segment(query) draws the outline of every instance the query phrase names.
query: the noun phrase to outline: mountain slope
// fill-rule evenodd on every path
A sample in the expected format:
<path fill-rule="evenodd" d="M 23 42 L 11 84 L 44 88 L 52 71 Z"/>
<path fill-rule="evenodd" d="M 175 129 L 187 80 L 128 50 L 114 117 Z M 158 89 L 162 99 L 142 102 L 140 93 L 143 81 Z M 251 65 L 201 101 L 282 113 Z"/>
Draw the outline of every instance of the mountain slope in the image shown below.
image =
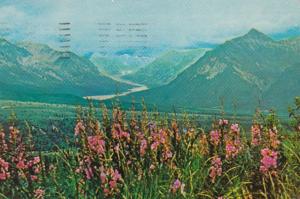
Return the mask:
<path fill-rule="evenodd" d="M 90 95 L 113 94 L 118 86 L 118 90 L 126 90 L 132 87 L 129 85 L 117 82 L 99 73 L 95 65 L 92 64 L 89 60 L 72 53 L 69 54 L 69 58 L 64 58 L 63 53 L 54 50 L 45 45 L 28 43 L 21 43 L 17 45 L 11 43 L 1 38 L 0 43 L 0 82 L 4 85 L 6 85 L 6 93 L 12 88 L 18 88 L 26 91 L 28 99 L 40 94 L 67 95 L 81 96 Z M 14 89 L 10 90 L 14 93 Z"/>
<path fill-rule="evenodd" d="M 125 55 L 115 55 L 103 56 L 95 54 L 93 54 L 90 59 L 92 63 L 94 63 L 97 67 L 100 72 L 107 75 L 112 76 L 118 77 L 135 72 L 146 64 L 152 59 L 148 57 L 146 57 L 131 55 L 123 54 Z"/>
<path fill-rule="evenodd" d="M 275 41 L 254 29 L 253 29 L 245 35 L 226 42 L 215 49 L 208 52 L 194 64 L 183 72 L 173 81 L 169 84 L 165 86 L 140 93 L 134 95 L 137 100 L 144 97 L 147 102 L 159 105 L 182 107 L 197 108 L 211 108 L 218 107 L 223 100 L 225 108 L 229 111 L 236 109 L 245 112 L 252 112 L 258 106 L 264 108 L 284 106 L 288 106 L 286 96 L 280 95 L 280 93 L 288 93 L 288 97 L 292 98 L 300 94 L 300 86 L 297 82 L 299 75 L 299 61 L 300 53 L 298 39 L 287 41 Z M 275 103 L 269 103 L 273 98 L 277 98 Z M 126 100 L 130 99 L 133 96 L 128 96 Z M 290 85 L 295 88 L 289 90 Z M 286 82 L 285 78 L 292 79 Z"/>
<path fill-rule="evenodd" d="M 277 109 L 284 108 L 286 111 L 287 105 L 292 105 L 294 101 L 295 96 L 300 96 L 300 77 L 299 79 L 300 73 L 300 59 L 299 62 L 292 66 L 287 68 L 281 75 L 274 83 L 265 93 L 264 96 L 267 105 L 268 104 L 269 104 L 273 107 L 277 107 Z"/>
<path fill-rule="evenodd" d="M 178 74 L 179 74 L 197 60 L 205 53 L 205 49 L 196 49 L 192 50 L 175 51 L 175 50 L 167 52 L 136 72 L 125 76 L 123 78 L 140 84 L 144 84 L 150 87 L 156 87 L 167 84 L 176 78 Z"/>

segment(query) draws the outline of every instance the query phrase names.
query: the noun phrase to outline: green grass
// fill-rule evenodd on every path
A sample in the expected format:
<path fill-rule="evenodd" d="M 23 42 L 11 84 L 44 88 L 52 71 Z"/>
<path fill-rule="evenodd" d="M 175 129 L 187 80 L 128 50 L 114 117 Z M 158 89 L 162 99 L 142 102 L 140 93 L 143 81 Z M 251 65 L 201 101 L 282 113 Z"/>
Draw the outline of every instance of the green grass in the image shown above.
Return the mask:
<path fill-rule="evenodd" d="M 6 129 L 6 140 L 9 146 L 7 150 L 0 148 L 0 158 L 10 163 L 9 171 L 12 177 L 0 183 L 0 195 L 9 198 L 34 198 L 36 189 L 41 189 L 45 191 L 44 198 L 172 198 L 215 198 L 219 197 L 228 198 L 299 198 L 300 174 L 300 141 L 299 132 L 294 131 L 291 126 L 282 125 L 278 117 L 272 112 L 268 115 L 259 112 L 248 122 L 262 125 L 261 130 L 262 139 L 258 146 L 251 145 L 251 134 L 249 126 L 241 125 L 239 133 L 235 135 L 230 128 L 231 124 L 238 122 L 235 116 L 227 117 L 222 114 L 209 118 L 210 125 L 203 126 L 189 114 L 166 115 L 158 112 L 148 112 L 144 106 L 144 111 L 123 111 L 117 106 L 111 110 L 104 107 L 100 109 L 91 105 L 77 112 L 77 118 L 85 128 L 77 125 L 78 135 L 74 136 L 74 124 L 69 132 L 69 137 L 63 136 L 64 132 L 59 130 L 54 134 L 49 134 L 41 140 L 37 139 L 42 135 L 29 127 L 20 134 L 23 138 L 12 142 Z M 28 178 L 23 178 L 20 171 L 27 175 L 32 174 L 33 170 L 26 168 L 21 170 L 17 168 L 12 158 L 19 154 L 25 154 L 23 157 L 26 163 L 35 156 L 40 156 L 41 162 L 34 166 L 41 168 L 37 181 L 32 181 Z M 63 109 L 62 114 L 75 116 L 75 107 L 40 104 L 16 103 L 15 110 L 25 110 L 33 112 L 42 107 L 50 114 Z M 260 168 L 262 156 L 259 151 L 264 148 L 268 148 L 279 153 L 276 167 L 271 167 L 268 173 L 261 173 Z M 241 149 L 236 157 L 226 158 L 227 136 L 238 136 L 241 141 Z M 217 155 L 222 159 L 222 171 L 213 183 L 211 175 L 212 158 Z M 94 138 L 105 142 L 104 151 L 97 152 L 88 141 L 91 136 L 99 136 Z M 220 131 L 222 136 L 220 145 L 214 145 L 211 141 L 210 133 L 212 129 Z M 272 140 L 269 136 L 269 130 L 275 127 L 278 129 L 277 138 L 281 142 L 279 146 L 272 146 Z M 112 189 L 108 182 L 113 179 L 110 169 L 117 169 L 123 178 L 116 180 L 116 187 Z M 47 150 L 41 145 L 33 151 L 29 149 L 33 141 L 41 141 L 52 144 L 53 148 Z M 176 179 L 180 180 L 185 186 L 175 192 L 170 189 Z M 223 126 L 218 124 L 219 118 L 229 118 L 229 125 Z M 144 155 L 140 152 L 142 139 L 146 139 L 147 145 Z M 102 181 L 100 177 L 102 170 L 106 175 L 109 181 Z M 91 178 L 87 177 L 86 169 L 92 169 L 93 174 Z M 115 135 L 122 135 L 122 132 L 129 132 L 129 137 L 115 137 Z M 173 154 L 166 159 L 164 153 L 169 149 Z M 160 140 L 157 150 L 151 147 L 158 139 Z M 64 147 L 59 146 L 57 139 L 64 140 Z M 12 117 L 7 123 L 16 122 Z M 12 102 L 2 102 L 2 108 L 4 104 L 8 105 Z M 108 195 L 104 193 L 105 188 L 109 189 Z M 23 149 L 18 147 L 23 144 L 27 147 Z M 271 174 L 276 171 L 276 175 Z M 96 144 L 96 148 L 100 146 Z"/>

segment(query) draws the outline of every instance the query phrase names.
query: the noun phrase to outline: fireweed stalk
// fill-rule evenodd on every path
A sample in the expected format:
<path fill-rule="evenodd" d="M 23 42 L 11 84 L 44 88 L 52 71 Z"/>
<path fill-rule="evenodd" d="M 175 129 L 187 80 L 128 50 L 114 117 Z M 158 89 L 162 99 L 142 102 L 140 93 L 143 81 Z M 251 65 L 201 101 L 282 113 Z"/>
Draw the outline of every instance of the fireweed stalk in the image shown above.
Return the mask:
<path fill-rule="evenodd" d="M 266 141 L 264 145 L 264 147 L 260 152 L 262 157 L 261 158 L 260 172 L 261 172 L 266 175 L 269 173 L 273 175 L 275 175 L 277 174 L 278 160 L 278 156 L 280 155 L 279 150 L 280 142 L 278 138 L 278 131 L 276 126 L 275 125 L 268 129 L 268 130 L 266 133 Z"/>
<path fill-rule="evenodd" d="M 222 174 L 222 161 L 220 157 L 216 156 L 214 156 L 211 160 L 211 165 L 209 175 L 211 179 L 212 183 L 215 183 L 216 179 L 217 176 L 221 176 Z"/>
<path fill-rule="evenodd" d="M 28 150 L 18 129 L 10 125 L 9 130 L 9 135 L 7 136 L 2 128 L 0 131 L 0 140 L 1 144 L 0 151 L 0 183 L 5 185 L 6 183 L 11 184 L 6 191 L 7 192 L 13 191 L 15 187 L 17 191 L 21 187 L 20 191 L 18 191 L 19 196 L 15 197 L 27 197 L 36 198 L 35 189 L 44 190 L 39 188 L 41 183 L 40 175 L 43 168 L 43 165 L 39 156 L 32 155 L 33 152 Z M 8 136 L 8 142 L 5 141 Z M 43 198 L 40 195 L 39 198 Z"/>
<path fill-rule="evenodd" d="M 230 128 L 230 131 L 226 134 L 224 138 L 225 142 L 226 159 L 235 158 L 242 149 L 242 145 L 240 137 L 240 129 L 238 124 L 232 124 Z"/>
<path fill-rule="evenodd" d="M 76 138 L 77 145 L 79 148 L 78 160 L 79 164 L 76 170 L 76 173 L 81 174 L 82 178 L 79 182 L 81 187 L 80 189 L 82 194 L 86 195 L 89 191 L 88 189 L 84 189 L 84 187 L 89 185 L 89 182 L 93 183 L 97 182 L 102 191 L 102 195 L 106 197 L 112 197 L 118 194 L 123 183 L 121 175 L 118 169 L 111 166 L 109 166 L 111 158 L 111 154 L 115 154 L 119 160 L 120 145 L 124 142 L 131 141 L 128 133 L 122 130 L 120 124 L 116 123 L 113 126 L 111 135 L 112 143 L 106 143 L 106 136 L 100 128 L 100 124 L 97 120 L 91 121 L 88 126 L 84 125 L 83 121 L 79 120 L 76 125 L 74 130 L 74 134 Z M 114 166 L 118 167 L 119 165 Z"/>
<path fill-rule="evenodd" d="M 257 122 L 252 125 L 251 130 L 251 146 L 260 148 L 260 165 L 259 170 L 263 175 L 265 177 L 269 178 L 269 174 L 274 175 L 272 176 L 277 175 L 278 161 L 280 153 L 279 152 L 280 142 L 278 138 L 278 129 L 275 123 L 276 119 L 277 118 L 273 118 L 273 119 L 268 121 L 268 122 L 269 123 L 264 126 L 258 123 Z"/>
<path fill-rule="evenodd" d="M 258 124 L 253 124 L 251 127 L 251 145 L 254 146 L 259 146 L 261 143 L 262 135 L 261 137 L 262 130 L 262 126 Z"/>
<path fill-rule="evenodd" d="M 278 152 L 276 151 L 274 151 L 268 148 L 265 148 L 261 150 L 262 159 L 261 160 L 260 172 L 263 172 L 261 173 L 266 174 L 267 172 L 271 172 L 272 174 L 276 174 L 277 162 L 278 156 Z"/>

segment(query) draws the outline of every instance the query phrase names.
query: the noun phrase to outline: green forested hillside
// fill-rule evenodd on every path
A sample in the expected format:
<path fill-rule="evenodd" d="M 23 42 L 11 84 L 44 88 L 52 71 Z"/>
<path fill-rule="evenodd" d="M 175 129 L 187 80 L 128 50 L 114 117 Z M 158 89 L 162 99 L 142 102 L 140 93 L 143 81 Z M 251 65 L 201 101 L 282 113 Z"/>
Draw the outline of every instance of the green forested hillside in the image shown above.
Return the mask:
<path fill-rule="evenodd" d="M 236 108 L 242 111 L 251 111 L 258 106 L 264 109 L 274 107 L 278 109 L 285 109 L 291 103 L 294 96 L 300 95 L 300 86 L 298 78 L 300 75 L 299 67 L 300 57 L 299 38 L 296 38 L 284 41 L 275 41 L 259 31 L 253 29 L 245 35 L 226 42 L 215 49 L 208 52 L 195 63 L 178 76 L 174 81 L 167 85 L 162 87 L 134 94 L 136 100 L 144 97 L 146 101 L 159 105 L 195 108 L 212 108 L 220 106 L 223 103 L 226 109 L 231 110 Z M 133 96 L 123 98 L 126 101 Z"/>

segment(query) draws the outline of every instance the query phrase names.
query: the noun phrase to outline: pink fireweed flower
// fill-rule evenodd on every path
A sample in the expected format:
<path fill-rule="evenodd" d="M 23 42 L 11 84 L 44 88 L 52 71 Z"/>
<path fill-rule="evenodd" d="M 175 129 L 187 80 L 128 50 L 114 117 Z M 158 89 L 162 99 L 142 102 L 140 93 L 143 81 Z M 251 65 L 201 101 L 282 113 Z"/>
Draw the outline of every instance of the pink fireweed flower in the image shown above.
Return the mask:
<path fill-rule="evenodd" d="M 93 171 L 91 167 L 87 167 L 89 168 L 84 169 L 86 178 L 89 180 L 92 179 L 92 178 L 94 175 Z"/>
<path fill-rule="evenodd" d="M 152 143 L 151 146 L 151 150 L 156 151 L 160 143 L 156 141 Z"/>
<path fill-rule="evenodd" d="M 118 170 L 117 169 L 113 170 L 112 168 L 108 169 L 106 169 L 103 167 L 100 168 L 101 173 L 100 175 L 101 183 L 101 187 L 102 187 L 105 194 L 107 196 L 113 193 L 113 192 L 118 190 L 118 183 L 122 181 L 122 177 Z"/>
<path fill-rule="evenodd" d="M 161 144 L 165 144 L 167 139 L 167 135 L 165 131 L 161 129 L 159 131 L 159 141 Z"/>
<path fill-rule="evenodd" d="M 277 127 L 273 127 L 273 129 L 269 129 L 269 137 L 270 145 L 273 149 L 277 149 L 280 143 L 279 139 L 278 141 L 278 135 L 277 137 L 278 132 L 276 128 Z"/>
<path fill-rule="evenodd" d="M 147 140 L 146 139 L 142 139 L 140 145 L 140 155 L 143 157 L 145 155 L 147 147 L 148 147 Z"/>
<path fill-rule="evenodd" d="M 2 129 L 0 129 L 0 154 L 3 153 L 4 154 L 8 148 L 7 144 L 6 143 L 4 130 Z"/>
<path fill-rule="evenodd" d="M 265 148 L 261 150 L 262 159 L 261 160 L 260 172 L 265 173 L 266 173 L 272 169 L 276 169 L 277 168 L 277 164 L 278 152 L 272 150 L 268 148 Z"/>
<path fill-rule="evenodd" d="M 103 155 L 105 152 L 105 141 L 100 137 L 102 136 L 97 135 L 95 136 L 88 136 L 88 140 L 89 148 L 93 151 L 97 153 L 99 155 Z"/>
<path fill-rule="evenodd" d="M 34 169 L 34 173 L 37 174 L 41 173 L 40 172 L 40 168 L 38 167 Z"/>
<path fill-rule="evenodd" d="M 112 178 L 116 181 L 118 181 L 122 179 L 121 175 L 117 169 L 116 168 L 112 174 Z"/>
<path fill-rule="evenodd" d="M 172 158 L 173 154 L 171 151 L 172 150 L 167 149 L 165 151 L 164 149 L 163 156 L 164 160 L 167 160 Z"/>
<path fill-rule="evenodd" d="M 115 124 L 114 127 L 111 132 L 112 134 L 113 139 L 123 139 L 129 141 L 130 139 L 130 134 L 127 132 L 123 131 L 120 124 Z"/>
<path fill-rule="evenodd" d="M 4 160 L 5 159 L 0 158 L 0 181 L 3 181 L 9 178 L 10 177 L 10 173 L 8 172 L 9 168 L 9 163 Z"/>
<path fill-rule="evenodd" d="M 77 174 L 78 173 L 82 172 L 83 174 L 86 178 L 86 179 L 91 180 L 94 175 L 93 170 L 91 166 L 92 162 L 91 158 L 89 156 L 85 156 L 83 160 L 80 160 L 79 165 L 79 166 L 76 170 Z"/>
<path fill-rule="evenodd" d="M 256 146 L 258 146 L 260 144 L 261 140 L 261 129 L 259 125 L 252 125 L 251 128 L 252 138 L 251 145 Z"/>
<path fill-rule="evenodd" d="M 221 134 L 218 130 L 214 130 L 210 132 L 210 140 L 212 144 L 216 146 L 219 145 L 221 136 Z"/>
<path fill-rule="evenodd" d="M 112 138 L 115 139 L 119 139 L 120 138 L 120 134 L 118 130 L 116 129 L 112 129 L 111 134 L 112 134 Z"/>
<path fill-rule="evenodd" d="M 234 132 L 238 133 L 240 131 L 239 126 L 239 124 L 232 124 L 230 128 L 232 132 Z"/>
<path fill-rule="evenodd" d="M 37 164 L 40 163 L 40 158 L 41 157 L 38 156 L 34 157 L 33 162 L 33 164 Z"/>
<path fill-rule="evenodd" d="M 34 165 L 32 160 L 31 160 L 27 162 L 26 168 L 30 168 Z"/>
<path fill-rule="evenodd" d="M 4 172 L 0 171 L 0 181 L 3 181 L 7 179 L 8 177 L 9 179 L 9 173 Z"/>
<path fill-rule="evenodd" d="M 0 167 L 6 169 L 4 170 L 8 170 L 9 166 L 9 163 L 4 160 L 5 159 L 0 158 Z"/>
<path fill-rule="evenodd" d="M 26 169 L 28 167 L 23 160 L 21 160 L 17 163 L 16 167 L 19 169 Z"/>
<path fill-rule="evenodd" d="M 173 183 L 170 188 L 173 194 L 174 193 L 175 193 L 179 190 L 181 190 L 183 193 L 184 185 L 185 184 L 181 183 L 182 182 L 178 179 L 176 179 Z"/>
<path fill-rule="evenodd" d="M 127 132 L 121 131 L 120 133 L 120 137 L 123 138 L 129 139 L 130 138 L 130 134 Z"/>
<path fill-rule="evenodd" d="M 74 128 L 75 136 L 78 136 L 79 135 L 81 131 L 85 131 L 85 127 L 82 121 L 79 121 L 76 125 L 75 130 Z"/>
<path fill-rule="evenodd" d="M 107 181 L 107 177 L 105 173 L 105 172 L 102 171 L 100 174 L 100 179 L 102 184 L 105 184 Z"/>
<path fill-rule="evenodd" d="M 228 120 L 222 119 L 219 120 L 219 125 L 222 126 L 228 125 L 229 121 L 228 123 Z"/>
<path fill-rule="evenodd" d="M 117 182 L 115 180 L 111 180 L 109 183 L 111 189 L 113 189 L 117 187 Z"/>
<path fill-rule="evenodd" d="M 166 131 L 165 131 L 161 129 L 160 128 L 159 132 L 151 132 L 151 140 L 153 141 L 150 147 L 152 149 L 150 150 L 156 151 L 161 143 L 162 145 L 166 144 L 167 140 L 167 135 Z"/>
<path fill-rule="evenodd" d="M 233 158 L 237 156 L 239 151 L 237 147 L 236 147 L 234 143 L 231 142 L 233 141 L 228 141 L 227 140 L 225 149 L 226 151 L 226 159 L 233 157 Z"/>
<path fill-rule="evenodd" d="M 217 176 L 221 176 L 222 172 L 222 163 L 221 158 L 217 157 L 219 156 L 214 156 L 211 161 L 211 164 L 210 171 L 209 175 L 211 178 L 212 183 L 214 183 Z"/>
<path fill-rule="evenodd" d="M 104 187 L 103 191 L 106 197 L 107 196 L 111 193 L 110 192 L 109 189 L 105 188 Z"/>
<path fill-rule="evenodd" d="M 232 158 L 236 157 L 241 150 L 242 148 L 242 146 L 240 138 L 240 129 L 238 124 L 232 124 L 230 128 L 230 131 L 224 136 L 225 144 L 226 159 Z"/>
<path fill-rule="evenodd" d="M 30 177 L 32 181 L 35 181 L 39 178 L 35 175 L 31 175 Z"/>
<path fill-rule="evenodd" d="M 36 189 L 34 193 L 35 193 L 34 196 L 34 198 L 39 199 L 43 199 L 45 194 L 45 191 L 41 189 Z"/>

